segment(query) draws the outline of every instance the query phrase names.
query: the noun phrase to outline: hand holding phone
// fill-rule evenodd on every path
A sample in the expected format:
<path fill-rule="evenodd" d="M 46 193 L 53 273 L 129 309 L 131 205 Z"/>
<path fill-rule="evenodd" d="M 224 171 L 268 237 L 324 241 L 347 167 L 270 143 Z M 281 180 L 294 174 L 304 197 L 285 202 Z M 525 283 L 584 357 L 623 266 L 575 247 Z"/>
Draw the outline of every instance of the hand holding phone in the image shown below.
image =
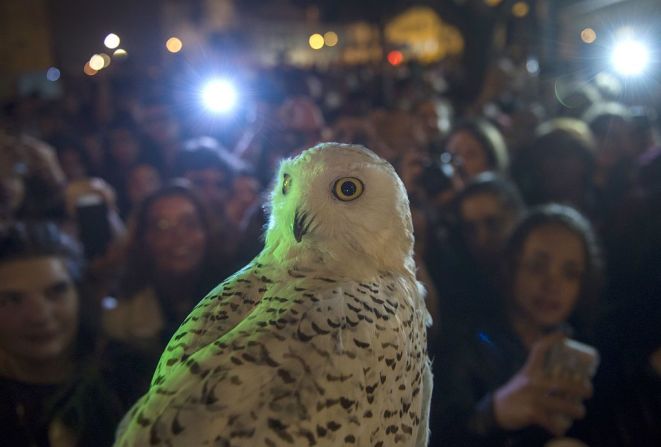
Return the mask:
<path fill-rule="evenodd" d="M 591 380 L 595 375 L 599 362 L 599 355 L 596 349 L 589 345 L 571 339 L 565 338 L 552 346 L 547 353 L 544 370 L 549 377 L 570 380 L 578 382 Z"/>
<path fill-rule="evenodd" d="M 81 195 L 76 202 L 76 215 L 79 233 L 79 237 L 83 246 L 86 258 L 93 259 L 105 254 L 112 238 L 112 234 L 108 217 L 108 208 L 105 202 L 101 196 L 94 193 Z"/>
<path fill-rule="evenodd" d="M 570 427 L 574 420 L 582 418 L 586 412 L 582 402 L 590 396 L 592 391 L 590 381 L 567 379 L 560 375 L 556 377 L 548 373 L 549 358 L 556 345 L 564 345 L 566 341 L 564 334 L 559 332 L 545 336 L 533 345 L 525 365 L 506 383 L 493 392 L 494 415 L 499 426 L 506 430 L 518 430 L 534 425 L 541 427 L 557 436 L 562 436 Z M 565 371 L 565 363 L 559 361 L 553 365 L 564 365 L 558 370 Z M 569 361 L 569 369 L 575 370 Z"/>

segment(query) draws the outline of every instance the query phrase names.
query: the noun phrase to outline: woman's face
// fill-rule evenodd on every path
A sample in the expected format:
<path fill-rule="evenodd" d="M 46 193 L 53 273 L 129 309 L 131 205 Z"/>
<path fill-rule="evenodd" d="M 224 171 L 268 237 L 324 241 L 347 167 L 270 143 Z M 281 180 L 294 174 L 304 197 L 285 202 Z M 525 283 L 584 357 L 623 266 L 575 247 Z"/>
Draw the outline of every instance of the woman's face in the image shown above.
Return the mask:
<path fill-rule="evenodd" d="M 64 263 L 59 257 L 45 256 L 0 263 L 0 350 L 10 357 L 33 363 L 61 359 L 68 355 L 75 341 L 78 328 L 79 301 L 77 291 Z"/>
<path fill-rule="evenodd" d="M 459 171 L 464 179 L 469 179 L 479 174 L 490 170 L 489 161 L 485 149 L 478 139 L 467 131 L 461 130 L 456 132 L 449 138 L 446 149 L 453 157 L 456 162 Z"/>
<path fill-rule="evenodd" d="M 541 330 L 551 329 L 567 321 L 576 306 L 582 286 L 582 280 L 586 267 L 586 258 L 582 241 L 576 234 L 561 226 L 552 224 L 537 228 L 531 232 L 523 245 L 514 280 L 514 311 L 530 323 Z"/>
<path fill-rule="evenodd" d="M 517 217 L 514 211 L 507 209 L 497 195 L 487 192 L 470 195 L 460 203 L 459 211 L 463 238 L 474 259 L 482 264 L 488 265 L 499 258 L 504 244 L 512 228 L 516 222 Z"/>
<path fill-rule="evenodd" d="M 207 239 L 201 219 L 195 206 L 190 200 L 183 196 L 169 196 L 157 200 L 148 211 L 148 218 L 146 238 L 147 245 L 156 270 L 161 274 L 170 274 L 179 275 L 189 273 L 199 267 L 204 257 Z"/>

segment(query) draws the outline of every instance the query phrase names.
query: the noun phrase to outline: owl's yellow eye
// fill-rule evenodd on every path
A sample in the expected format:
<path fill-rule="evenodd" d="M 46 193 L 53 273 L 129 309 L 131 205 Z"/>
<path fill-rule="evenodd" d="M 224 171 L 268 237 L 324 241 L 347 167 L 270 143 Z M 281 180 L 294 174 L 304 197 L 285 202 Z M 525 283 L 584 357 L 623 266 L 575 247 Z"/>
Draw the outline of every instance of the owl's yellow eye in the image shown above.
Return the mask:
<path fill-rule="evenodd" d="M 284 174 L 283 179 L 282 192 L 283 196 L 287 194 L 291 186 L 291 176 L 288 174 Z"/>
<path fill-rule="evenodd" d="M 351 201 L 357 199 L 363 193 L 364 187 L 362 181 L 357 178 L 351 177 L 345 177 L 337 180 L 334 184 L 333 189 L 333 193 L 339 200 L 344 201 Z"/>

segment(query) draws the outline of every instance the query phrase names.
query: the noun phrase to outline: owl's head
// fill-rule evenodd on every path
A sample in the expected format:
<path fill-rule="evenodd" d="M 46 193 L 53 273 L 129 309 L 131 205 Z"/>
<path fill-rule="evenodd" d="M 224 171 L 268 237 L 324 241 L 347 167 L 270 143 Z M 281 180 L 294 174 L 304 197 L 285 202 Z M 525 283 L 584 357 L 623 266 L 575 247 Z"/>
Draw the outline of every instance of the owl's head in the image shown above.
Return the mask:
<path fill-rule="evenodd" d="M 336 272 L 361 276 L 378 271 L 412 271 L 413 233 L 408 198 L 403 184 L 391 165 L 369 150 L 361 146 L 332 143 L 324 143 L 307 150 L 295 158 L 284 160 L 281 164 L 271 197 L 271 211 L 264 254 L 284 263 L 322 263 Z"/>

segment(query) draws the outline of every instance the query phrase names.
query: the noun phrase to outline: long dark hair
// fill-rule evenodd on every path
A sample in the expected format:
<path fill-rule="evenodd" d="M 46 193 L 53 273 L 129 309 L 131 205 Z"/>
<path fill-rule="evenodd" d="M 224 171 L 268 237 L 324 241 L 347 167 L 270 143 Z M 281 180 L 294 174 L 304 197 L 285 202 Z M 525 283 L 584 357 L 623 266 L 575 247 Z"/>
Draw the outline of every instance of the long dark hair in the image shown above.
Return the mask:
<path fill-rule="evenodd" d="M 506 291 L 512 294 L 514 280 L 523 247 L 532 232 L 541 227 L 556 225 L 563 227 L 579 237 L 582 243 L 586 261 L 586 268 L 581 279 L 581 287 L 577 304 L 569 319 L 578 336 L 582 338 L 588 338 L 592 335 L 597 311 L 597 301 L 603 285 L 603 260 L 601 248 L 594 230 L 588 219 L 575 209 L 566 205 L 554 204 L 548 204 L 530 209 L 513 232 L 507 244 L 505 254 L 506 263 L 505 276 Z"/>
<path fill-rule="evenodd" d="M 506 144 L 501 132 L 497 127 L 487 120 L 483 118 L 473 118 L 458 122 L 452 129 L 446 139 L 446 144 L 452 136 L 461 131 L 469 132 L 482 146 L 488 161 L 490 169 L 503 175 L 506 174 L 509 167 L 509 158 Z"/>
<path fill-rule="evenodd" d="M 89 292 L 89 285 L 85 280 L 84 260 L 81 248 L 77 242 L 65 234 L 53 222 L 17 222 L 2 231 L 0 238 L 0 263 L 6 263 L 18 260 L 46 257 L 57 257 L 63 262 L 76 288 L 79 309 L 78 316 L 78 332 L 76 338 L 75 354 L 78 360 L 91 355 L 95 351 L 100 317 L 97 304 Z"/>
<path fill-rule="evenodd" d="M 146 242 L 149 214 L 155 203 L 164 198 L 176 196 L 182 197 L 192 203 L 199 217 L 204 232 L 207 238 L 206 251 L 202 263 L 202 269 L 206 271 L 220 266 L 222 261 L 218 258 L 219 246 L 217 236 L 213 233 L 208 211 L 202 201 L 184 181 L 173 181 L 145 198 L 132 217 L 131 232 L 126 252 L 126 266 L 120 286 L 120 296 L 128 298 L 153 283 L 155 279 L 154 263 Z M 221 271 L 216 274 L 218 280 L 223 280 L 217 276 L 225 271 Z"/>

